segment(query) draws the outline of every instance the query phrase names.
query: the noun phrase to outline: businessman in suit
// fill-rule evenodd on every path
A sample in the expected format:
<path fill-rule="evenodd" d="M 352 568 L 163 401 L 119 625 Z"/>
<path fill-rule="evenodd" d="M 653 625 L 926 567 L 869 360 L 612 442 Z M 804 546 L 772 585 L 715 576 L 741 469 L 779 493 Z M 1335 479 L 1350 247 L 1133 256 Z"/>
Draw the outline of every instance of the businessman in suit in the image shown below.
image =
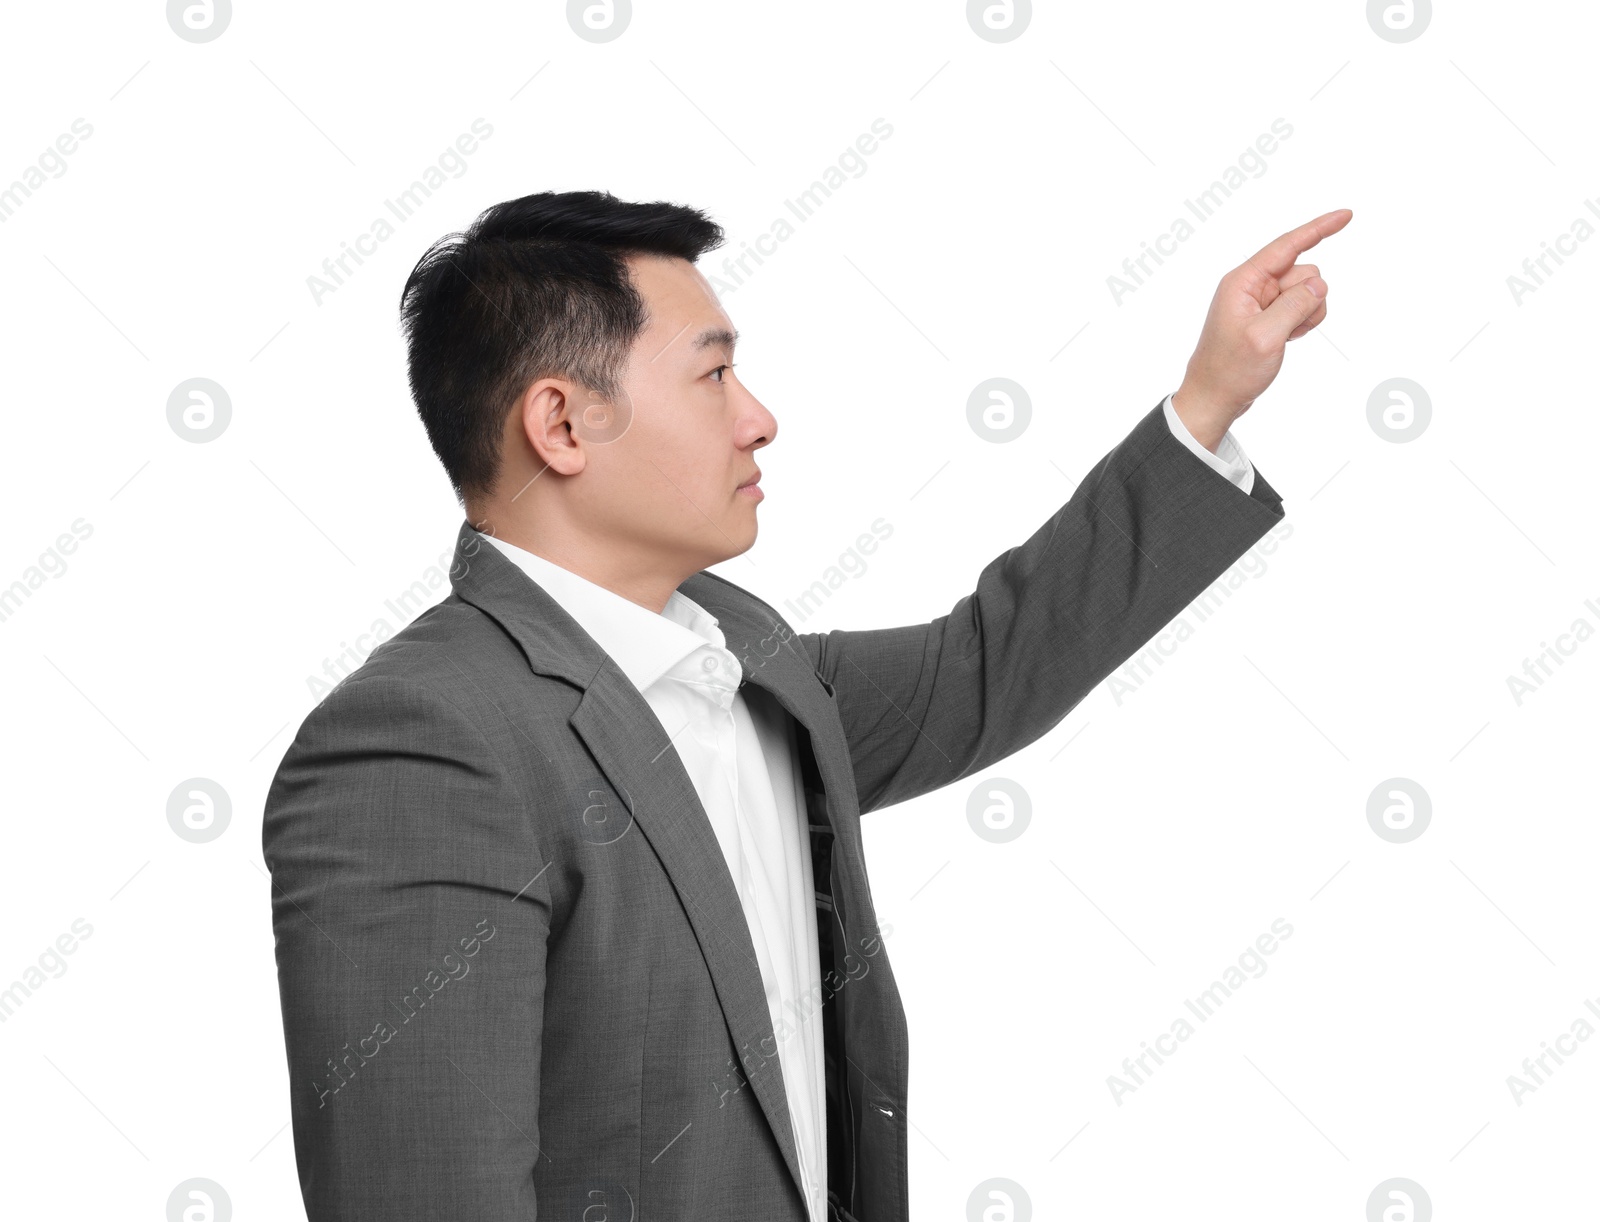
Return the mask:
<path fill-rule="evenodd" d="M 732 371 L 736 332 L 694 261 L 723 240 L 717 225 L 689 208 L 571 191 L 500 203 L 423 255 L 402 294 L 411 389 L 429 437 L 463 505 L 449 596 L 379 648 L 308 715 L 270 785 L 264 825 L 299 1177 L 311 1222 L 693 1219 L 896 1222 L 907 1218 L 907 1027 L 864 865 L 860 816 L 978 774 L 1042 736 L 1282 518 L 1282 500 L 1238 448 L 1229 426 L 1275 378 L 1286 345 L 1325 317 L 1327 284 L 1298 256 L 1350 220 L 1342 209 L 1282 235 L 1221 281 L 1181 387 L 1142 417 L 1030 538 L 993 559 L 947 615 L 908 627 L 798 634 L 766 601 L 705 569 L 747 550 L 757 537 L 758 451 L 776 438 L 777 421 Z"/>

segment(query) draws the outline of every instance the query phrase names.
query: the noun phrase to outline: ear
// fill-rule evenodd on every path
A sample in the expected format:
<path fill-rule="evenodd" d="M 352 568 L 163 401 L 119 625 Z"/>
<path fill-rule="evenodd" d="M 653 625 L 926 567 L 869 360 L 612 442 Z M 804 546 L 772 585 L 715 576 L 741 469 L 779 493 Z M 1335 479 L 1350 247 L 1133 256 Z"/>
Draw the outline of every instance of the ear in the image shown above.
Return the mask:
<path fill-rule="evenodd" d="M 549 468 L 560 474 L 576 474 L 585 467 L 584 431 L 580 420 L 575 420 L 584 391 L 566 379 L 544 378 L 531 384 L 518 401 L 517 407 L 508 416 L 503 444 L 503 461 L 520 454 L 524 464 L 536 470 Z"/>

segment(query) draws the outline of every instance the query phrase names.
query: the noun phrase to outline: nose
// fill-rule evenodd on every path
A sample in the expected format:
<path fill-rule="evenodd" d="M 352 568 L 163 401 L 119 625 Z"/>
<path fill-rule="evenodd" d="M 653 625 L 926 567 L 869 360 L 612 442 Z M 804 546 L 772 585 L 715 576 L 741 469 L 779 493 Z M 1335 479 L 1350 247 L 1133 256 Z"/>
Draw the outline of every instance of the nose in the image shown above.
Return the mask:
<path fill-rule="evenodd" d="M 745 444 L 758 448 L 770 444 L 776 437 L 778 430 L 778 423 L 774 415 L 754 396 L 750 394 L 747 412 L 746 435 L 748 439 Z"/>

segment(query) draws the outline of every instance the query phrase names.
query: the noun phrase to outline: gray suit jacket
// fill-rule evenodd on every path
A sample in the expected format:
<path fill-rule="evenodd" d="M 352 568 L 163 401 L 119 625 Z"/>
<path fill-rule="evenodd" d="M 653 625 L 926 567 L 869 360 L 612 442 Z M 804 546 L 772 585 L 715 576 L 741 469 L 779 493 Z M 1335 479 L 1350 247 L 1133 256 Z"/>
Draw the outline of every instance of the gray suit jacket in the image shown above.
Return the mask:
<path fill-rule="evenodd" d="M 709 821 L 663 725 L 613 661 L 535 582 L 462 523 L 449 597 L 383 644 L 309 714 L 280 765 L 266 800 L 264 823 L 298 1169 L 311 1222 L 508 1222 L 541 1219 L 805 1219 L 795 1148 L 763 986 L 741 905 Z M 797 634 L 769 604 L 719 576 L 701 571 L 679 588 L 718 617 L 752 700 L 774 700 L 793 716 L 808 800 L 823 975 L 816 998 L 825 1020 L 830 1201 L 836 1217 L 888 1222 L 907 1219 L 907 1027 L 864 868 L 860 816 L 981 773 L 1042 736 L 1282 518 L 1281 500 L 1259 472 L 1247 496 L 1173 438 L 1158 405 L 1094 466 L 1066 503 L 1025 542 L 989 562 L 972 592 L 933 622 L 876 630 Z"/>

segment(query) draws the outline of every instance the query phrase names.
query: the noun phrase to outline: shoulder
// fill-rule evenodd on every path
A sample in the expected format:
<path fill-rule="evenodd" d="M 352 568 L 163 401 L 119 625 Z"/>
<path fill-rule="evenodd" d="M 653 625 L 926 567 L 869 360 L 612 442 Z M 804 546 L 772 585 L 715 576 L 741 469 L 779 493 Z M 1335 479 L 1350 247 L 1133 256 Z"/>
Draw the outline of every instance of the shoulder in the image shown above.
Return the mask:
<path fill-rule="evenodd" d="M 532 673 L 520 648 L 492 618 L 452 594 L 375 648 L 363 662 L 338 681 L 304 717 L 289 756 L 306 749 L 407 751 L 428 749 L 443 755 L 492 757 L 499 748 L 507 710 L 526 702 L 543 678 Z"/>
<path fill-rule="evenodd" d="M 528 674 L 526 658 L 517 644 L 492 617 L 453 594 L 427 610 L 393 636 L 383 641 L 360 663 L 323 695 L 319 708 L 344 689 L 363 685 L 408 686 L 425 689 L 469 709 L 490 699 L 511 677 Z"/>

